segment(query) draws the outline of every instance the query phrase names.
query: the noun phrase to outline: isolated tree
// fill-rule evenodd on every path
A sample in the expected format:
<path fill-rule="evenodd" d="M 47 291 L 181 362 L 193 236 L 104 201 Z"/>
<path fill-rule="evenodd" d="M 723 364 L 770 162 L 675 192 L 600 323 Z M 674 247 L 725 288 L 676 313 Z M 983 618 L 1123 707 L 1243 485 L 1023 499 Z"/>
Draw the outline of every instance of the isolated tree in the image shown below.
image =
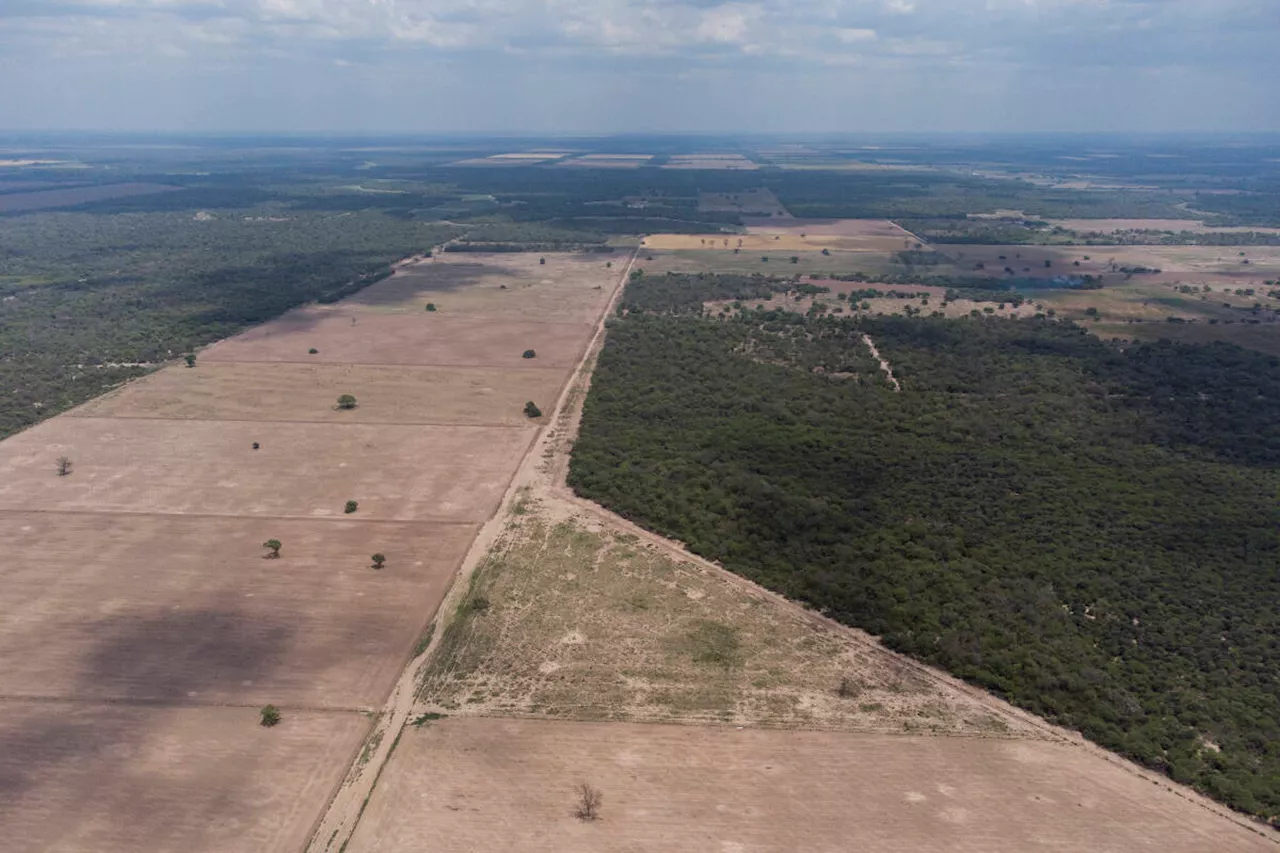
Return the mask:
<path fill-rule="evenodd" d="M 575 816 L 584 821 L 595 821 L 599 815 L 599 810 L 603 802 L 603 793 L 584 782 L 578 785 L 575 790 L 576 795 Z"/>
<path fill-rule="evenodd" d="M 357 402 L 355 396 L 348 394 L 343 394 L 338 398 L 337 405 L 338 408 L 344 410 L 349 410 L 357 407 Z"/>
<path fill-rule="evenodd" d="M 525 404 L 524 411 L 525 415 L 532 419 L 538 418 L 542 416 L 542 412 L 534 402 L 530 401 Z"/>
<path fill-rule="evenodd" d="M 1044 264 L 1045 268 L 1051 268 L 1052 266 L 1052 261 L 1049 259 L 1045 259 Z"/>
<path fill-rule="evenodd" d="M 282 545 L 281 541 L 273 538 L 268 540 L 263 543 L 263 547 L 268 549 L 267 557 L 273 559 L 279 558 Z"/>
<path fill-rule="evenodd" d="M 427 311 L 436 311 L 436 304 L 433 302 L 427 302 Z"/>
<path fill-rule="evenodd" d="M 309 354 L 313 355 L 318 353 L 319 352 L 317 348 L 313 347 L 309 349 Z"/>
<path fill-rule="evenodd" d="M 789 261 L 793 264 L 797 264 L 799 260 L 799 256 L 791 256 Z"/>
<path fill-rule="evenodd" d="M 70 474 L 72 470 L 72 461 L 69 457 L 63 456 L 58 458 L 56 465 L 56 469 L 59 476 L 66 476 Z"/>
<path fill-rule="evenodd" d="M 613 265 L 611 261 L 606 263 L 606 268 L 612 268 Z"/>
<path fill-rule="evenodd" d="M 545 257 L 541 257 L 539 260 L 539 264 L 541 265 L 545 265 L 546 261 Z"/>
<path fill-rule="evenodd" d="M 272 704 L 268 704 L 260 709 L 260 725 L 267 727 L 272 727 L 278 724 L 281 720 L 282 716 L 280 710 Z"/>
<path fill-rule="evenodd" d="M 358 508 L 358 502 L 354 500 L 349 500 L 345 502 L 344 513 L 349 514 L 355 513 Z"/>
<path fill-rule="evenodd" d="M 373 564 L 373 569 L 382 569 L 386 561 L 385 555 L 379 552 L 372 555 L 371 559 Z"/>
<path fill-rule="evenodd" d="M 184 359 L 188 368 L 193 368 L 196 363 L 196 357 L 194 353 L 188 353 L 184 355 Z"/>
<path fill-rule="evenodd" d="M 536 352 L 532 349 L 528 349 L 523 352 L 522 357 L 526 359 L 532 359 L 536 357 Z"/>

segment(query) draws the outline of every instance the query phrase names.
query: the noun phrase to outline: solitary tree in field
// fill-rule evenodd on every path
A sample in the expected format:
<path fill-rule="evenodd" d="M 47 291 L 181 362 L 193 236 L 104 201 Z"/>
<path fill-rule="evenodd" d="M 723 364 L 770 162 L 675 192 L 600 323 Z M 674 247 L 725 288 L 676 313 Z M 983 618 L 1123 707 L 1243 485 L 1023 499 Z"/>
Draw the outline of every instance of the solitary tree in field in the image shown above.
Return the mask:
<path fill-rule="evenodd" d="M 541 265 L 545 265 L 546 261 L 545 257 L 541 257 L 539 260 L 539 264 Z"/>
<path fill-rule="evenodd" d="M 575 808 L 575 815 L 582 821 L 595 821 L 599 815 L 599 810 L 603 802 L 603 796 L 601 792 L 584 782 L 579 784 L 575 790 L 577 796 Z"/>
<path fill-rule="evenodd" d="M 318 353 L 319 352 L 317 348 L 313 347 L 309 349 L 309 354 L 313 355 Z"/>
<path fill-rule="evenodd" d="M 184 355 L 184 359 L 188 368 L 193 368 L 196 363 L 196 357 L 194 353 L 188 353 Z"/>
<path fill-rule="evenodd" d="M 273 538 L 263 543 L 263 547 L 268 549 L 267 557 L 273 559 L 279 558 L 280 552 L 282 545 L 281 541 Z"/>
<path fill-rule="evenodd" d="M 436 312 L 438 307 L 433 303 L 427 303 L 424 309 L 428 312 Z"/>
<path fill-rule="evenodd" d="M 57 472 L 59 476 L 66 476 L 70 474 L 72 470 L 72 461 L 69 457 L 63 456 L 58 458 L 56 468 Z"/>
<path fill-rule="evenodd" d="M 379 552 L 372 555 L 371 559 L 373 564 L 373 569 L 380 569 L 384 566 L 386 559 L 385 555 Z"/>
<path fill-rule="evenodd" d="M 532 359 L 536 357 L 536 352 L 532 349 L 527 349 L 522 355 L 523 358 L 528 359 Z"/>
<path fill-rule="evenodd" d="M 542 416 L 542 412 L 534 402 L 530 401 L 525 404 L 524 411 L 525 415 L 532 419 L 538 418 Z"/>
<path fill-rule="evenodd" d="M 356 512 L 358 508 L 358 503 L 354 500 L 348 500 L 345 505 L 344 510 L 345 514 L 351 514 Z"/>
<path fill-rule="evenodd" d="M 357 400 L 353 395 L 347 394 L 343 394 L 338 398 L 337 405 L 338 408 L 344 410 L 348 410 L 356 408 L 357 404 Z"/>
<path fill-rule="evenodd" d="M 281 712 L 276 706 L 269 704 L 260 709 L 260 724 L 265 727 L 272 727 L 278 724 L 281 720 Z"/>

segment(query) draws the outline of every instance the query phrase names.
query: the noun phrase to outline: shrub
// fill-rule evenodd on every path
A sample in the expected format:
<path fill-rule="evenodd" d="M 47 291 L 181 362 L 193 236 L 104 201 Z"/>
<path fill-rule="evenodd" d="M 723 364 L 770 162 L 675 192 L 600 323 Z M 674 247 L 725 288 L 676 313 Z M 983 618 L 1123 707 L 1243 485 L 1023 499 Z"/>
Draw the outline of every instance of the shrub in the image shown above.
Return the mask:
<path fill-rule="evenodd" d="M 188 353 L 184 355 L 185 364 L 189 368 L 193 368 L 196 363 L 196 355 L 192 353 Z"/>
<path fill-rule="evenodd" d="M 531 349 L 526 349 L 523 354 L 522 357 L 526 359 L 531 359 L 535 358 L 536 354 L 535 350 Z"/>
<path fill-rule="evenodd" d="M 538 406 L 534 402 L 530 401 L 525 404 L 524 413 L 531 419 L 535 419 L 541 417 L 542 413 Z"/>
<path fill-rule="evenodd" d="M 598 816 L 599 809 L 603 801 L 603 796 L 601 792 L 584 782 L 579 784 L 576 789 L 577 799 L 575 810 L 575 814 L 581 821 L 594 821 Z"/>
<path fill-rule="evenodd" d="M 382 569 L 386 561 L 385 555 L 379 552 L 372 555 L 371 559 L 374 569 Z"/>
<path fill-rule="evenodd" d="M 318 354 L 318 351 L 319 352 L 317 348 L 311 347 L 308 352 L 313 355 Z"/>
<path fill-rule="evenodd" d="M 342 410 L 349 410 L 357 407 L 357 400 L 353 395 L 347 394 L 343 394 L 338 398 L 337 407 Z"/>
<path fill-rule="evenodd" d="M 280 540 L 276 539 L 270 539 L 263 543 L 263 547 L 269 550 L 267 557 L 274 559 L 279 557 L 282 544 Z"/>
<path fill-rule="evenodd" d="M 281 721 L 282 716 L 280 710 L 272 704 L 268 704 L 260 709 L 260 725 L 267 727 L 273 727 Z"/>
<path fill-rule="evenodd" d="M 435 303 L 427 303 L 424 309 L 428 312 L 436 312 L 437 310 Z"/>
<path fill-rule="evenodd" d="M 349 514 L 355 513 L 358 508 L 358 502 L 354 500 L 348 500 L 345 504 L 344 513 Z"/>
<path fill-rule="evenodd" d="M 63 456 L 57 460 L 56 470 L 59 476 L 66 476 L 70 474 L 72 470 L 72 461 L 69 457 Z"/>

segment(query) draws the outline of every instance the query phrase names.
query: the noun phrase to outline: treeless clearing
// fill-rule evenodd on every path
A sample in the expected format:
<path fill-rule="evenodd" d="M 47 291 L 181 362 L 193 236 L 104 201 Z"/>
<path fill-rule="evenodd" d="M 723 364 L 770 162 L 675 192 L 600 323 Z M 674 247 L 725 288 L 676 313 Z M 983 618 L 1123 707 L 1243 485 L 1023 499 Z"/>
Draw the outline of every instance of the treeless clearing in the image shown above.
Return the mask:
<path fill-rule="evenodd" d="M 526 400 L 553 400 L 564 380 L 562 369 L 443 368 L 325 364 L 201 362 L 197 369 L 166 370 L 141 378 L 67 413 L 72 417 L 152 418 L 205 420 L 298 421 L 339 424 L 351 423 L 526 426 L 529 420 L 521 411 Z M 338 411 L 334 404 L 340 393 L 356 394 L 360 406 L 353 410 Z"/>
<path fill-rule="evenodd" d="M 707 249 L 732 255 L 734 249 L 754 253 L 793 253 L 797 251 L 820 251 L 825 248 L 834 251 L 888 254 L 908 248 L 909 238 L 900 233 L 896 236 L 811 234 L 801 229 L 768 229 L 761 227 L 752 229 L 746 234 L 657 234 L 646 237 L 642 243 L 643 249 L 670 250 Z M 777 260 L 786 262 L 786 257 L 780 255 Z"/>
<path fill-rule="evenodd" d="M 314 804 L 326 797 L 341 776 L 344 761 L 355 752 L 370 723 L 362 714 L 287 710 L 281 724 L 269 730 L 259 726 L 257 708 L 164 708 L 106 704 L 52 704 L 42 701 L 0 700 L 0 815 L 5 850 L 110 853 L 181 851 L 216 853 L 298 850 L 305 842 L 314 818 Z"/>
<path fill-rule="evenodd" d="M 399 270 L 394 276 L 364 290 L 342 303 L 344 309 L 357 307 L 422 315 L 428 302 L 436 304 L 439 316 L 431 318 L 432 322 L 462 318 L 580 323 L 592 327 L 611 292 L 601 280 L 613 274 L 605 265 L 611 262 L 620 267 L 625 255 L 604 254 L 447 252 Z"/>
<path fill-rule="evenodd" d="M 341 516 L 345 500 L 359 499 L 363 518 L 385 520 L 482 521 L 495 511 L 508 479 L 533 438 L 534 428 L 425 426 L 267 422 L 185 421 L 58 417 L 0 443 L 0 509 L 34 509 L 91 512 L 196 513 L 218 515 L 293 517 Z M 55 477 L 52 464 L 62 455 L 72 459 L 76 468 L 71 476 Z"/>
<path fill-rule="evenodd" d="M 693 155 L 674 155 L 660 168 L 669 169 L 739 170 L 757 170 L 759 165 L 742 155 L 736 154 L 695 154 Z"/>
<path fill-rule="evenodd" d="M 476 524 L 363 522 L 364 497 L 355 492 L 362 509 L 349 520 L 318 521 L 28 512 L 0 512 L 0 540 L 6 544 L 0 575 L 0 696 L 195 704 L 279 704 L 318 708 L 375 707 L 381 702 L 448 585 L 475 532 Z M 279 559 L 266 559 L 262 543 L 273 537 L 284 543 Z M 387 567 L 374 572 L 368 557 L 377 550 L 388 554 Z"/>
<path fill-rule="evenodd" d="M 418 316 L 374 313 L 340 306 L 304 308 L 206 348 L 200 356 L 201 362 L 304 362 L 434 366 L 525 368 L 532 366 L 520 357 L 525 349 L 536 348 L 539 368 L 568 368 L 577 362 L 590 327 L 582 324 L 539 321 L 489 321 L 480 316 L 448 318 L 443 308 L 438 313 L 418 312 Z M 313 347 L 320 351 L 314 356 L 307 352 Z"/>
<path fill-rule="evenodd" d="M 534 721 L 446 719 L 407 730 L 348 849 L 350 853 L 427 849 L 443 853 L 484 850 L 553 851 L 739 851 L 953 851 L 957 853 L 1025 853 L 1029 850 L 1129 853 L 1138 848 L 1173 853 L 1240 853 L 1276 850 L 1271 840 L 1189 802 L 1167 788 L 1071 746 L 1048 742 Z M 598 822 L 582 822 L 573 815 L 574 787 L 585 781 L 605 794 Z"/>
<path fill-rule="evenodd" d="M 698 210 L 703 211 L 712 211 L 735 212 L 748 216 L 764 216 L 790 220 L 790 214 L 772 191 L 766 188 L 756 188 L 748 190 L 728 193 L 700 192 Z"/>

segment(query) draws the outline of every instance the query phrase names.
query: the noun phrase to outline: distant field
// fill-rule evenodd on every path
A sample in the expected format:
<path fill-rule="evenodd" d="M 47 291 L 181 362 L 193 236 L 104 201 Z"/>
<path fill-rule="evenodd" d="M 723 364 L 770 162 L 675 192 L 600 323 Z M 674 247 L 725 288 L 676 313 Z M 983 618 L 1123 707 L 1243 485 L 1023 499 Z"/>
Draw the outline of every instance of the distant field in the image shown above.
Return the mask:
<path fill-rule="evenodd" d="M 178 187 L 159 184 L 137 183 L 118 184 L 61 189 L 51 189 L 25 193 L 13 193 L 0 195 L 0 214 L 41 210 L 73 206 L 110 199 L 153 194 L 176 190 Z"/>
<path fill-rule="evenodd" d="M 1163 786 L 1066 744 L 974 738 L 925 738 L 877 735 L 476 719 L 446 719 L 407 729 L 347 850 L 354 853 L 422 848 L 445 853 L 497 850 L 561 853 L 614 850 L 642 853 L 775 853 L 864 850 L 891 853 L 945 850 L 957 853 L 1025 853 L 1030 850 L 1124 853 L 1148 848 L 1166 853 L 1259 853 L 1276 849 L 1272 841 L 1189 803 Z M 600 821 L 585 823 L 573 817 L 574 787 L 585 781 L 604 793 Z"/>

